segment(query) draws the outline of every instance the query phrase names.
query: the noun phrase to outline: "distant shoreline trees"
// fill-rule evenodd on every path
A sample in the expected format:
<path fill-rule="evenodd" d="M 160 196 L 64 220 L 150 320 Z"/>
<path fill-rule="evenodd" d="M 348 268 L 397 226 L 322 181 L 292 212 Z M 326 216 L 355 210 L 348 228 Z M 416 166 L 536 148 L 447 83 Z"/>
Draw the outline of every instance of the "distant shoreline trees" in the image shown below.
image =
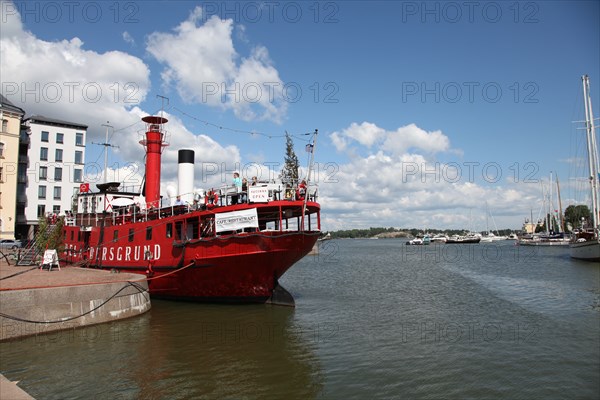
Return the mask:
<path fill-rule="evenodd" d="M 371 227 L 367 229 L 353 229 L 333 231 L 329 232 L 331 234 L 331 238 L 360 238 L 383 237 L 415 237 L 426 233 L 434 235 L 437 234 L 444 234 L 449 236 L 456 235 L 465 235 L 469 230 L 459 229 L 450 229 L 446 230 L 432 229 L 427 229 L 425 232 L 423 229 L 411 228 L 404 229 L 391 227 L 387 228 L 383 227 Z M 514 231 L 512 230 L 508 229 L 498 230 L 498 235 L 508 235 Z"/>

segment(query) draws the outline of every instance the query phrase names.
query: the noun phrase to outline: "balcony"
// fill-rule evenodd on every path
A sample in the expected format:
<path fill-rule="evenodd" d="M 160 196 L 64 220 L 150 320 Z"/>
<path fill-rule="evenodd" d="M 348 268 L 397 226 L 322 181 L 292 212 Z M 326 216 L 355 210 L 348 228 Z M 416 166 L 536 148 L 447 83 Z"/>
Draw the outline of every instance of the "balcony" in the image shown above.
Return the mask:
<path fill-rule="evenodd" d="M 27 155 L 19 155 L 19 157 L 18 161 L 20 164 L 24 164 L 28 165 L 29 160 Z"/>

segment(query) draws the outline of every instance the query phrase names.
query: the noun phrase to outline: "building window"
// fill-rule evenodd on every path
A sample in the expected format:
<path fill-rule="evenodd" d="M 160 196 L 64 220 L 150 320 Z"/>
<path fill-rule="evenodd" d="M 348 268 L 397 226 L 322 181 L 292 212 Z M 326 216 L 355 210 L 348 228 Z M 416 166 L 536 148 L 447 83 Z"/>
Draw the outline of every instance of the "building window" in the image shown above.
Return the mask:
<path fill-rule="evenodd" d="M 47 131 L 42 131 L 41 134 L 41 141 L 44 142 L 49 142 L 49 132 Z"/>
<path fill-rule="evenodd" d="M 53 208 L 53 214 L 57 214 L 56 215 L 60 214 L 60 209 L 61 209 L 60 205 L 54 205 Z M 72 232 L 71 232 L 72 234 L 74 233 Z"/>
<path fill-rule="evenodd" d="M 75 151 L 75 163 L 78 164 L 83 164 L 83 152 L 81 151 Z"/>
<path fill-rule="evenodd" d="M 4 157 L 4 152 L 5 144 L 1 142 L 0 143 L 0 158 Z"/>
<path fill-rule="evenodd" d="M 84 134 L 82 133 L 76 133 L 76 146 L 84 146 Z"/>
<path fill-rule="evenodd" d="M 40 150 L 40 160 L 47 161 L 48 159 L 48 148 L 46 147 L 41 147 Z"/>
<path fill-rule="evenodd" d="M 53 192 L 53 198 L 56 200 L 60 200 L 61 198 L 61 188 L 59 185 L 58 187 L 54 187 Z"/>
<path fill-rule="evenodd" d="M 82 176 L 83 174 L 81 169 L 74 169 L 74 182 L 80 183 L 83 182 L 83 178 Z"/>
<path fill-rule="evenodd" d="M 45 205 L 38 205 L 37 212 L 38 219 L 40 217 L 44 217 L 45 215 Z"/>
<path fill-rule="evenodd" d="M 54 180 L 57 181 L 62 181 L 62 168 L 60 167 L 55 167 Z"/>
<path fill-rule="evenodd" d="M 62 133 L 57 133 L 56 136 L 56 143 L 61 144 L 65 143 L 64 142 L 64 134 Z"/>
<path fill-rule="evenodd" d="M 47 167 L 45 166 L 40 166 L 39 169 L 39 180 L 43 180 L 43 181 L 47 180 Z"/>
<path fill-rule="evenodd" d="M 55 152 L 55 161 L 58 162 L 62 162 L 63 160 L 63 150 L 61 149 L 56 149 Z"/>
<path fill-rule="evenodd" d="M 45 199 L 46 197 L 46 186 L 39 186 L 38 189 L 38 199 Z"/>
<path fill-rule="evenodd" d="M 8 120 L 4 119 L 2 121 L 2 132 L 7 132 L 8 130 Z"/>
<path fill-rule="evenodd" d="M 5 182 L 3 180 L 3 167 L 0 167 L 0 183 L 1 183 Z"/>

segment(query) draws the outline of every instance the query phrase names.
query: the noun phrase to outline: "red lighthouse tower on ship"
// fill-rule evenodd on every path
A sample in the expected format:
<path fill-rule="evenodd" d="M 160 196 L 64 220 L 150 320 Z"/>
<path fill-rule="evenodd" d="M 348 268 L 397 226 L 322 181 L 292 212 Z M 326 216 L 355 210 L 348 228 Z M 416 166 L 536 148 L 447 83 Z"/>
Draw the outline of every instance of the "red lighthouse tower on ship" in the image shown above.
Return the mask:
<path fill-rule="evenodd" d="M 145 149 L 146 153 L 145 184 L 146 208 L 158 208 L 160 205 L 160 190 L 161 168 L 161 157 L 163 149 L 169 145 L 166 137 L 166 133 L 163 129 L 163 125 L 169 121 L 165 118 L 156 116 L 147 116 L 141 119 L 146 123 L 146 129 L 145 138 L 139 142 Z"/>

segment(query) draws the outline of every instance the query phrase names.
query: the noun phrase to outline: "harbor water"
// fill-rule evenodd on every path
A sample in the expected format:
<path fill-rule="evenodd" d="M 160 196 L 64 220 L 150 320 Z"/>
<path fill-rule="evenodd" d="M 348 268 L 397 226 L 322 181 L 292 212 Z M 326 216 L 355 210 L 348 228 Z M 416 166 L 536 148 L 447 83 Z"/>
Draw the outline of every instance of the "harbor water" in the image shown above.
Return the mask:
<path fill-rule="evenodd" d="M 128 320 L 0 343 L 0 372 L 38 399 L 470 399 L 595 399 L 600 394 L 600 265 L 570 259 L 567 248 L 518 247 L 511 240 L 489 244 L 405 246 L 403 240 L 324 240 L 318 255 L 306 257 L 289 270 L 280 282 L 296 298 L 296 308 L 262 305 L 210 305 L 153 300 L 150 313 Z"/>

